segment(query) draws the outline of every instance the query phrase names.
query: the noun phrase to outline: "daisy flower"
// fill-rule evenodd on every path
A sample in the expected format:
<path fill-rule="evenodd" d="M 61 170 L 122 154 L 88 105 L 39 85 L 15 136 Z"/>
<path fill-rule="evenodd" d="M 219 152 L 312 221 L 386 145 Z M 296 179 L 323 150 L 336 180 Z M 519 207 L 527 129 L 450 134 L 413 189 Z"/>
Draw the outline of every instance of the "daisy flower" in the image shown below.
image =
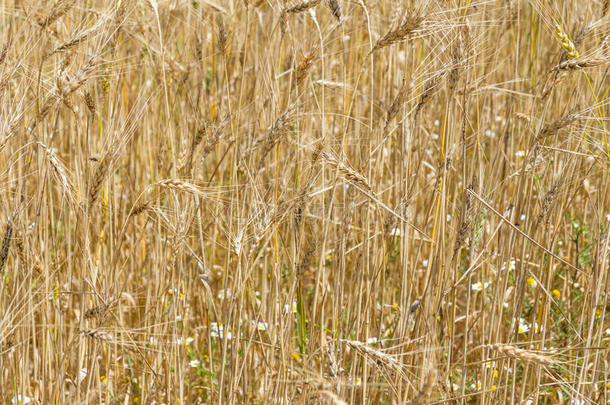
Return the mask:
<path fill-rule="evenodd" d="M 521 334 L 525 334 L 530 330 L 531 326 L 527 323 L 526 323 L 524 319 L 520 319 L 518 329 L 518 333 Z"/>
<path fill-rule="evenodd" d="M 482 282 L 477 282 L 473 284 L 471 288 L 474 291 L 481 291 L 486 288 L 491 284 L 488 282 L 480 283 Z"/>
<path fill-rule="evenodd" d="M 188 345 L 194 341 L 194 338 L 190 337 L 184 338 L 178 337 L 176 340 L 176 344 L 181 345 Z M 152 337 L 150 339 L 151 344 L 155 344 L 158 343 L 157 339 Z"/>
<path fill-rule="evenodd" d="M 264 331 L 268 329 L 268 323 L 264 322 L 258 322 L 254 324 L 259 331 Z"/>
<path fill-rule="evenodd" d="M 219 292 L 217 296 L 218 299 L 227 299 L 231 297 L 232 295 L 230 290 L 228 289 L 224 290 L 224 289 L 220 291 Z"/>
<path fill-rule="evenodd" d="M 231 332 L 229 331 L 225 331 L 225 327 L 221 324 L 216 322 L 212 322 L 210 325 L 210 336 L 216 338 L 224 339 L 225 335 L 227 339 L 227 340 L 231 340 L 232 336 Z"/>
<path fill-rule="evenodd" d="M 288 304 L 285 304 L 284 309 L 284 311 L 286 314 L 291 313 L 297 313 L 297 302 L 293 300 L 292 305 Z"/>
<path fill-rule="evenodd" d="M 537 286 L 537 284 L 536 280 L 532 277 L 528 277 L 526 281 L 527 285 L 533 288 Z"/>

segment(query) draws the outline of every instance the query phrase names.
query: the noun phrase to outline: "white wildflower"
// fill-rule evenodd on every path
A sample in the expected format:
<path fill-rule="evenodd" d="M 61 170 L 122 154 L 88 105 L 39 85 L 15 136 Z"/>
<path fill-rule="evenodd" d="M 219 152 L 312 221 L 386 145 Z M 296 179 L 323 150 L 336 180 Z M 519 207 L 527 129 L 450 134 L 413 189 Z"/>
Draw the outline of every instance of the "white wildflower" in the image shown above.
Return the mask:
<path fill-rule="evenodd" d="M 210 336 L 216 338 L 224 339 L 226 335 L 227 340 L 231 340 L 232 338 L 232 333 L 229 331 L 225 331 L 225 329 L 223 325 L 219 323 L 213 321 L 210 325 Z"/>
<path fill-rule="evenodd" d="M 256 322 L 255 325 L 258 331 L 264 331 L 268 329 L 268 323 L 264 322 Z"/>
<path fill-rule="evenodd" d="M 12 398 L 11 401 L 12 404 L 26 404 L 31 403 L 31 398 L 21 395 L 17 395 L 17 396 Z"/>
<path fill-rule="evenodd" d="M 297 305 L 296 301 L 293 301 L 292 305 L 289 304 L 285 304 L 284 309 L 284 311 L 286 314 L 291 313 L 297 313 Z"/>
<path fill-rule="evenodd" d="M 223 290 L 220 290 L 217 296 L 218 299 L 227 299 L 231 297 L 232 295 L 231 291 L 229 289 Z"/>
<path fill-rule="evenodd" d="M 522 317 L 519 321 L 518 332 L 520 334 L 526 334 L 530 329 L 531 327 Z"/>
<path fill-rule="evenodd" d="M 477 282 L 473 284 L 471 288 L 474 291 L 481 291 L 486 288 L 489 287 L 490 283 L 488 282 L 480 283 L 482 282 Z"/>

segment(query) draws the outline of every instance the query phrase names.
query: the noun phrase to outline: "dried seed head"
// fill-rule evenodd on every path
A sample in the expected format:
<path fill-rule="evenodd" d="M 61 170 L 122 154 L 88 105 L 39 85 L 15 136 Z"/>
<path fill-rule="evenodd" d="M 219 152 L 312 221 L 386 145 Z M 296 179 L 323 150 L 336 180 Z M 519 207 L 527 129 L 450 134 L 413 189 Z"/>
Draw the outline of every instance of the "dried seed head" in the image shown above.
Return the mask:
<path fill-rule="evenodd" d="M 391 45 L 400 42 L 404 41 L 408 38 L 411 33 L 420 28 L 423 18 L 419 17 L 406 17 L 400 26 L 396 29 L 390 31 L 380 39 L 376 43 L 371 51 L 371 53 L 377 50 Z"/>
<path fill-rule="evenodd" d="M 91 210 L 98 197 L 100 191 L 102 187 L 104 179 L 105 179 L 110 160 L 108 156 L 104 156 L 100 162 L 96 170 L 92 179 L 91 184 L 89 188 L 88 203 L 88 209 Z"/>
<path fill-rule="evenodd" d="M 218 49 L 223 56 L 225 55 L 229 45 L 230 39 L 230 34 L 226 32 L 223 22 L 219 19 L 218 23 L 217 24 L 218 28 L 216 29 L 218 30 L 217 35 L 218 36 L 217 43 Z"/>
<path fill-rule="evenodd" d="M 0 272 L 2 272 L 6 263 L 8 256 L 12 240 L 13 228 L 13 224 L 12 219 L 9 219 L 7 223 L 2 242 L 0 249 Z"/>
<path fill-rule="evenodd" d="M 342 17 L 340 5 L 337 0 L 328 0 L 328 5 L 334 17 L 339 21 L 341 20 L 341 15 Z"/>
<path fill-rule="evenodd" d="M 384 366 L 392 370 L 397 371 L 402 371 L 402 365 L 398 359 L 392 356 L 381 351 L 368 346 L 365 343 L 357 341 L 344 339 L 339 339 L 339 341 L 343 343 L 350 348 L 358 352 L 366 358 L 374 361 L 378 365 Z"/>
<path fill-rule="evenodd" d="M 570 59 L 561 63 L 554 67 L 551 71 L 554 72 L 562 70 L 569 71 L 573 71 L 593 67 L 601 65 L 607 62 L 606 60 L 602 59 L 596 59 L 590 58 L 588 59 Z"/>
<path fill-rule="evenodd" d="M 300 86 L 307 77 L 310 70 L 314 62 L 317 58 L 318 54 L 316 48 L 308 53 L 303 55 L 295 69 L 295 77 L 296 87 Z"/>
<path fill-rule="evenodd" d="M 139 204 L 133 208 L 129 216 L 130 217 L 134 217 L 146 211 L 150 208 L 151 203 L 150 201 L 146 201 L 143 203 Z"/>
<path fill-rule="evenodd" d="M 286 9 L 284 13 L 299 13 L 305 11 L 318 5 L 321 1 L 322 0 L 306 0 Z"/>
<path fill-rule="evenodd" d="M 541 355 L 535 352 L 519 348 L 514 346 L 503 344 L 494 344 L 486 346 L 493 350 L 495 350 L 506 356 L 517 359 L 527 361 L 538 363 L 544 365 L 549 365 L 553 364 L 553 360 L 547 356 Z"/>
<path fill-rule="evenodd" d="M 536 140 L 540 142 L 546 138 L 554 135 L 561 129 L 569 125 L 578 119 L 576 114 L 572 113 L 565 116 L 559 119 L 544 127 L 540 132 L 536 139 Z"/>
<path fill-rule="evenodd" d="M 366 192 L 372 189 L 367 180 L 365 176 L 359 173 L 348 165 L 342 161 L 333 153 L 321 148 L 319 152 L 314 152 L 319 154 L 320 158 L 326 163 L 330 166 L 338 171 L 339 175 L 347 181 L 353 183 L 362 187 Z"/>
<path fill-rule="evenodd" d="M 232 115 L 227 115 L 218 125 L 215 129 L 213 133 L 207 138 L 205 144 L 203 145 L 202 156 L 204 158 L 210 153 L 222 137 L 222 133 L 224 129 L 230 121 Z M 200 134 L 202 138 L 206 133 L 207 129 L 204 129 L 204 132 Z"/>
<path fill-rule="evenodd" d="M 567 34 L 563 30 L 559 24 L 555 24 L 555 34 L 559 41 L 561 46 L 566 52 L 568 57 L 575 59 L 579 57 L 579 53 L 575 48 L 574 44 Z"/>
<path fill-rule="evenodd" d="M 92 96 L 90 92 L 87 90 L 84 94 L 85 102 L 87 107 L 91 113 L 91 114 L 95 115 L 96 111 L 96 106 L 95 101 Z"/>
<path fill-rule="evenodd" d="M 44 29 L 68 12 L 69 10 L 75 2 L 74 0 L 66 1 L 68 0 L 62 0 L 55 4 L 51 9 L 51 13 L 45 18 L 38 21 L 38 23 L 42 29 Z"/>
<path fill-rule="evenodd" d="M 405 103 L 407 96 L 411 87 L 411 84 L 407 82 L 406 78 L 403 78 L 403 83 L 387 112 L 386 121 L 386 128 L 389 123 L 395 118 L 403 104 Z"/>
<path fill-rule="evenodd" d="M 10 37 L 9 40 L 0 50 L 0 65 L 2 65 L 6 59 L 11 42 Z"/>
<path fill-rule="evenodd" d="M 416 121 L 419 114 L 422 109 L 429 100 L 434 93 L 437 88 L 437 84 L 440 82 L 441 78 L 445 75 L 446 71 L 442 71 L 442 72 L 435 76 L 427 82 L 425 87 L 421 95 L 418 103 L 415 108 L 414 115 L 414 121 Z"/>
<path fill-rule="evenodd" d="M 479 209 L 479 205 L 476 200 L 474 200 L 470 192 L 464 191 L 463 195 L 464 197 L 464 203 L 461 212 L 461 219 L 455 242 L 453 255 L 455 256 L 460 247 L 462 247 L 467 237 Z M 473 183 L 467 187 L 467 190 L 474 191 Z"/>
<path fill-rule="evenodd" d="M 556 181 L 551 188 L 547 191 L 543 200 L 541 210 L 537 220 L 536 229 L 540 225 L 549 209 L 554 199 L 559 185 L 559 181 Z"/>

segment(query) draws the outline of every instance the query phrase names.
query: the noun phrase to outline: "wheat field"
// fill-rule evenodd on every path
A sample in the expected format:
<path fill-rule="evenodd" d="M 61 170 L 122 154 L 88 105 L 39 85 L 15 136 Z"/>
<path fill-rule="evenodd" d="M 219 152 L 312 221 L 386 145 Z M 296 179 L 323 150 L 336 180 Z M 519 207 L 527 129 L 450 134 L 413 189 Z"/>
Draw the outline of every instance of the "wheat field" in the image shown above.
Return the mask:
<path fill-rule="evenodd" d="M 610 2 L 597 0 L 290 0 L 1 0 L 0 9 L 0 404 L 610 404 L 610 155 L 609 134 Z"/>

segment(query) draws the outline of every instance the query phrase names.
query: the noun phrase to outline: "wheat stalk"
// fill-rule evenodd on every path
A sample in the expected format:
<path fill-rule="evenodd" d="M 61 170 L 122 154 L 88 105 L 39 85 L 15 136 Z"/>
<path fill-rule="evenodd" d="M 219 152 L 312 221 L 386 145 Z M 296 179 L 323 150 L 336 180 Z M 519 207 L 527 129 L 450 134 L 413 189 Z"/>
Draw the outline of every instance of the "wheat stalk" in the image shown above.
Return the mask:
<path fill-rule="evenodd" d="M 579 70 L 587 68 L 599 66 L 607 63 L 607 59 L 591 58 L 586 59 L 570 59 L 562 62 L 553 68 L 550 72 L 565 71 L 572 71 Z"/>
<path fill-rule="evenodd" d="M 183 180 L 177 179 L 165 179 L 159 181 L 155 183 L 155 185 L 177 191 L 189 193 L 191 194 L 203 196 L 205 194 L 201 188 Z"/>
<path fill-rule="evenodd" d="M 354 183 L 359 185 L 368 191 L 372 189 L 369 183 L 365 176 L 361 174 L 339 159 L 334 153 L 327 151 L 321 144 L 314 153 L 314 160 L 316 160 L 318 156 L 331 167 L 337 170 L 340 176 L 345 180 L 351 183 Z"/>
<path fill-rule="evenodd" d="M 337 0 L 328 0 L 327 3 L 330 9 L 333 16 L 339 21 L 341 20 L 342 13 L 341 12 L 341 8 Z"/>
<path fill-rule="evenodd" d="M 106 154 L 99 163 L 97 168 L 94 174 L 91 182 L 89 187 L 88 200 L 88 209 L 91 210 L 96 202 L 103 184 L 105 178 L 110 164 L 110 158 L 108 154 Z"/>
<path fill-rule="evenodd" d="M 370 52 L 371 53 L 394 44 L 405 41 L 413 32 L 420 28 L 422 23 L 423 19 L 422 17 L 411 17 L 407 16 L 403 21 L 398 28 L 390 31 L 377 41 Z"/>
<path fill-rule="evenodd" d="M 575 47 L 574 43 L 572 41 L 559 24 L 557 23 L 555 26 L 555 34 L 560 43 L 561 46 L 565 51 L 568 57 L 574 59 L 578 58 L 579 54 Z"/>
<path fill-rule="evenodd" d="M 44 18 L 45 19 L 40 19 L 38 23 L 41 29 L 45 29 L 46 28 L 58 19 L 67 13 L 76 2 L 75 0 L 61 0 L 51 8 L 51 13 Z"/>
<path fill-rule="evenodd" d="M 4 271 L 4 267 L 6 263 L 12 241 L 13 229 L 14 231 L 13 224 L 13 219 L 9 219 L 6 225 L 4 235 L 2 239 L 2 244 L 0 248 L 0 273 Z"/>
<path fill-rule="evenodd" d="M 508 357 L 514 358 L 520 360 L 532 362 L 547 366 L 551 365 L 555 362 L 551 358 L 547 356 L 541 355 L 533 351 L 522 349 L 515 346 L 504 344 L 493 344 L 491 345 L 487 345 L 490 349 L 495 350 L 504 355 Z"/>
<path fill-rule="evenodd" d="M 401 363 L 395 358 L 381 351 L 368 346 L 365 343 L 357 341 L 344 339 L 339 339 L 339 341 L 343 343 L 347 346 L 355 350 L 369 360 L 371 360 L 376 364 L 395 371 L 401 372 L 403 367 Z"/>
<path fill-rule="evenodd" d="M 321 0 L 305 0 L 290 7 L 285 10 L 284 12 L 288 14 L 293 13 L 300 13 L 316 6 L 320 4 Z"/>
<path fill-rule="evenodd" d="M 307 77 L 310 70 L 318 56 L 317 50 L 315 49 L 304 55 L 303 55 L 295 69 L 295 77 L 296 87 L 300 86 Z"/>
<path fill-rule="evenodd" d="M 571 113 L 553 122 L 542 128 L 536 139 L 539 142 L 545 139 L 554 135 L 561 129 L 567 126 L 576 121 L 578 117 L 575 113 Z"/>

